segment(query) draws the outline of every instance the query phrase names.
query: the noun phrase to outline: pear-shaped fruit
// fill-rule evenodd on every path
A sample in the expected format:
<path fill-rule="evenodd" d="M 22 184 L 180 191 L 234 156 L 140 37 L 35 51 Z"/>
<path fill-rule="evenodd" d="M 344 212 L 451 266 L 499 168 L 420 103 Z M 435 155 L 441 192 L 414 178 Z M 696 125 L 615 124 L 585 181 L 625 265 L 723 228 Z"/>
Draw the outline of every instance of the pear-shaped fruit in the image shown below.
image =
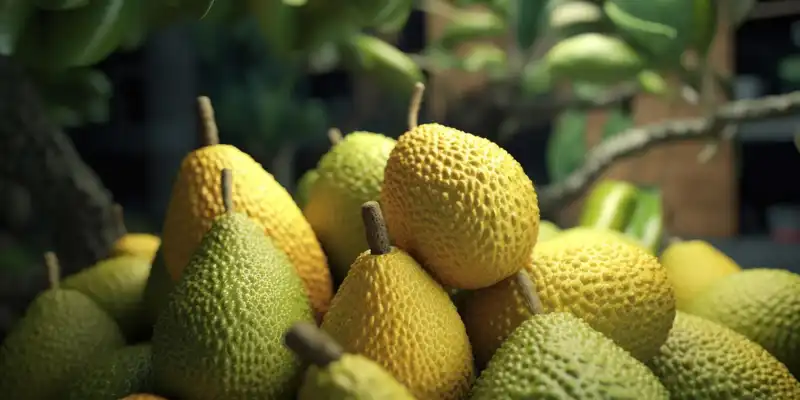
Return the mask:
<path fill-rule="evenodd" d="M 463 324 L 446 291 L 410 256 L 399 248 L 391 247 L 378 202 L 366 202 L 362 209 L 369 248 L 357 258 L 336 294 L 321 327 L 349 353 L 360 354 L 378 363 L 409 389 L 419 399 L 463 399 L 474 378 L 474 369 L 470 344 Z"/>
<path fill-rule="evenodd" d="M 315 169 L 311 169 L 304 173 L 297 182 L 296 191 L 294 198 L 299 208 L 302 210 L 306 205 L 313 187 L 319 177 L 319 172 Z"/>
<path fill-rule="evenodd" d="M 256 222 L 243 213 L 234 211 L 231 190 L 231 170 L 223 169 L 222 174 L 222 196 L 225 212 L 216 219 L 189 263 L 181 279 L 173 290 L 165 309 L 161 312 L 154 328 L 153 341 L 153 366 L 156 385 L 169 397 L 202 400 L 284 399 L 295 393 L 300 382 L 302 369 L 292 353 L 283 346 L 283 334 L 297 321 L 313 321 L 313 314 L 301 280 L 285 254 L 273 244 Z"/>
<path fill-rule="evenodd" d="M 68 277 L 63 280 L 62 287 L 79 291 L 91 298 L 115 319 L 129 340 L 134 341 L 145 336 L 142 336 L 148 331 L 144 311 L 143 293 L 151 270 L 151 261 L 142 257 L 127 255 L 103 260 L 93 266 Z"/>
<path fill-rule="evenodd" d="M 360 220 L 360 211 L 362 203 L 379 199 L 386 163 L 396 140 L 380 134 L 367 132 L 353 132 L 334 142 L 333 146 L 322 158 L 317 167 L 319 177 L 313 189 L 308 203 L 304 210 L 304 214 L 313 228 L 329 256 L 334 278 L 339 281 L 343 280 L 352 262 L 364 251 L 368 248 L 363 225 Z M 334 139 L 336 134 L 329 134 Z"/>
<path fill-rule="evenodd" d="M 125 226 L 124 217 L 124 213 L 120 204 L 114 205 L 114 211 L 118 220 L 118 225 L 123 228 L 120 238 L 114 243 L 111 252 L 111 257 L 127 255 L 140 257 L 148 261 L 152 261 L 161 244 L 160 237 L 147 233 L 136 233 L 128 232 Z"/>
<path fill-rule="evenodd" d="M 374 362 L 360 355 L 348 354 L 332 339 L 313 324 L 305 323 L 297 323 L 285 334 L 285 344 L 305 362 L 311 364 L 298 395 L 298 400 L 415 400 L 408 389 L 396 381 L 391 374 Z"/>
<path fill-rule="evenodd" d="M 174 185 L 165 218 L 162 239 L 165 265 L 174 281 L 178 280 L 193 254 L 217 217 L 224 211 L 219 191 L 219 174 L 224 167 L 237 171 L 233 203 L 238 210 L 254 220 L 279 249 L 286 253 L 301 277 L 318 317 L 326 311 L 332 295 L 332 282 L 325 255 L 313 230 L 288 192 L 254 159 L 233 146 L 220 144 L 209 98 L 201 97 L 199 101 L 201 115 L 204 121 L 204 146 L 188 154 L 183 160 Z"/>
<path fill-rule="evenodd" d="M 101 355 L 88 366 L 86 370 L 76 377 L 76 381 L 71 385 L 66 400 L 101 400 L 118 399 L 134 393 L 153 391 L 151 345 L 147 343 L 124 347 L 109 353 Z"/>
<path fill-rule="evenodd" d="M 543 399 L 669 399 L 669 394 L 647 367 L 604 335 L 594 330 L 585 322 L 569 313 L 555 313 L 543 314 L 540 303 L 526 274 L 520 273 L 517 277 L 520 287 L 523 306 L 533 315 L 516 328 L 491 359 L 487 367 L 481 374 L 472 391 L 471 400 L 484 400 L 505 399 L 512 400 Z"/>
<path fill-rule="evenodd" d="M 51 288 L 37 296 L 28 308 L 25 314 L 8 335 L 0 348 L 0 397 L 10 400 L 44 400 L 61 399 L 69 384 L 82 374 L 93 358 L 124 346 L 125 342 L 124 336 L 112 318 L 88 297 L 78 291 L 60 288 L 57 261 L 51 252 L 46 256 L 50 277 Z"/>
<path fill-rule="evenodd" d="M 502 148 L 486 139 L 438 124 L 410 125 L 414 127 L 399 137 L 386 165 L 380 200 L 385 213 L 390 235 L 398 247 L 406 251 L 428 270 L 442 284 L 459 289 L 476 289 L 492 285 L 518 272 L 528 258 L 536 242 L 540 217 L 536 192 L 532 183 L 519 163 Z"/>
<path fill-rule="evenodd" d="M 677 309 L 684 310 L 694 298 L 715 282 L 724 277 L 741 271 L 741 267 L 732 259 L 707 242 L 700 240 L 693 240 L 683 241 L 675 238 L 660 255 L 660 262 L 666 269 L 667 275 L 675 293 Z"/>

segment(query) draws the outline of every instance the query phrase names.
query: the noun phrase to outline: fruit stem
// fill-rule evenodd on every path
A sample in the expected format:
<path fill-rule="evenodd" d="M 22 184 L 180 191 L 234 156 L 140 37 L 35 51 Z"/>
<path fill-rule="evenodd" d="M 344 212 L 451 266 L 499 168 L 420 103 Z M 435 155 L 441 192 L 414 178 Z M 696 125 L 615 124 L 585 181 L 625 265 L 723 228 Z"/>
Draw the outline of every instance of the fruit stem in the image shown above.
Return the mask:
<path fill-rule="evenodd" d="M 334 341 L 331 337 L 311 323 L 307 322 L 299 322 L 294 324 L 284 336 L 284 344 L 304 361 L 319 367 L 323 368 L 334 362 L 338 361 L 343 356 L 344 351 L 340 345 Z"/>
<path fill-rule="evenodd" d="M 49 251 L 44 253 L 45 266 L 46 266 L 48 272 L 48 276 L 49 284 L 51 289 L 58 289 L 60 285 L 60 266 L 58 258 L 54 252 Z"/>
<path fill-rule="evenodd" d="M 533 315 L 539 315 L 544 313 L 544 309 L 538 296 L 534 285 L 527 272 L 523 269 L 516 273 L 514 279 L 519 287 L 526 306 Z"/>
<path fill-rule="evenodd" d="M 377 255 L 388 254 L 391 250 L 391 244 L 383 215 L 378 201 L 368 201 L 361 206 L 362 217 L 366 232 L 366 238 L 372 255 Z"/>
<path fill-rule="evenodd" d="M 121 237 L 128 233 L 127 228 L 125 223 L 124 212 L 123 208 L 119 203 L 114 203 L 113 208 L 114 217 L 120 230 L 119 235 Z"/>
<path fill-rule="evenodd" d="M 227 168 L 223 168 L 221 172 L 221 190 L 224 209 L 226 213 L 234 212 L 234 208 L 232 196 L 232 170 Z"/>
<path fill-rule="evenodd" d="M 414 89 L 411 99 L 408 112 L 408 129 L 411 130 L 418 126 L 418 119 L 421 106 L 425 89 L 425 85 L 421 82 L 416 82 Z"/>
<path fill-rule="evenodd" d="M 208 96 L 200 96 L 197 98 L 200 120 L 201 143 L 202 147 L 217 145 L 220 143 L 219 136 L 218 127 L 215 120 L 214 109 Z"/>
<path fill-rule="evenodd" d="M 327 135 L 331 145 L 335 145 L 339 143 L 343 140 L 343 135 L 341 131 L 337 128 L 333 127 L 328 130 Z"/>

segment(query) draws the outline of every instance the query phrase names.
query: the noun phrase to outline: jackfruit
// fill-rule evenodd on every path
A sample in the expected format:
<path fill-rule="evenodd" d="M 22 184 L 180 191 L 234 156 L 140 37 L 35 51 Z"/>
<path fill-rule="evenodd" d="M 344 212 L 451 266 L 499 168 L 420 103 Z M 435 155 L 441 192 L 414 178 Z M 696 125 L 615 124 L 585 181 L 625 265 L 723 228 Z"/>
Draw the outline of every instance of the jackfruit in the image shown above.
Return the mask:
<path fill-rule="evenodd" d="M 118 224 L 122 229 L 120 238 L 115 241 L 111 250 L 111 257 L 126 255 L 137 256 L 152 262 L 158 249 L 161 244 L 161 239 L 157 236 L 146 233 L 133 233 L 126 231 L 124 219 L 124 212 L 120 204 L 115 204 L 114 210 L 115 215 L 118 220 Z"/>
<path fill-rule="evenodd" d="M 172 281 L 164 264 L 163 257 L 163 253 L 160 248 L 157 252 L 148 277 L 143 295 L 144 320 L 151 329 L 157 320 L 160 313 L 166 306 L 169 299 L 169 295 L 175 286 L 175 282 Z"/>
<path fill-rule="evenodd" d="M 548 240 L 558 235 L 562 231 L 559 227 L 552 222 L 544 220 L 540 221 L 539 232 L 537 242 L 542 242 L 540 241 Z"/>
<path fill-rule="evenodd" d="M 517 327 L 492 358 L 472 389 L 470 400 L 484 400 L 506 399 L 510 400 L 545 399 L 669 399 L 669 394 L 647 367 L 602 334 L 594 330 L 582 320 L 568 313 L 538 314 L 534 292 L 523 283 L 527 309 L 534 314 Z M 528 280 L 523 277 L 520 282 Z"/>
<path fill-rule="evenodd" d="M 695 297 L 721 278 L 741 271 L 741 267 L 730 258 L 707 242 L 700 240 L 693 240 L 685 241 L 674 239 L 660 255 L 661 264 L 666 268 L 668 277 L 675 293 L 677 309 L 684 310 Z"/>
<path fill-rule="evenodd" d="M 349 353 L 360 354 L 378 363 L 409 389 L 414 396 L 421 399 L 462 399 L 467 393 L 474 378 L 474 368 L 469 340 L 462 322 L 446 291 L 422 269 L 420 265 L 404 251 L 391 246 L 378 202 L 366 202 L 362 208 L 369 249 L 357 258 L 333 299 L 330 310 L 323 320 L 321 327 Z"/>
<path fill-rule="evenodd" d="M 312 311 L 300 279 L 286 255 L 270 241 L 259 224 L 243 213 L 234 210 L 231 171 L 223 168 L 221 196 L 225 212 L 216 219 L 187 266 L 183 276 L 171 293 L 170 299 L 156 322 L 152 341 L 154 379 L 157 386 L 167 397 L 188 398 L 195 400 L 283 399 L 295 393 L 299 385 L 302 371 L 299 363 L 282 343 L 283 333 L 298 321 L 313 321 Z"/>
<path fill-rule="evenodd" d="M 642 244 L 635 239 L 621 232 L 605 228 L 591 227 L 573 227 L 562 231 L 556 237 L 564 239 L 568 239 L 576 241 L 580 241 L 584 238 L 591 240 L 599 238 L 610 237 L 620 240 L 648 251 Z"/>
<path fill-rule="evenodd" d="M 312 189 L 317 179 L 319 178 L 319 174 L 316 169 L 311 169 L 304 173 L 297 182 L 296 191 L 294 198 L 297 205 L 302 210 L 306 205 Z"/>
<path fill-rule="evenodd" d="M 490 286 L 518 272 L 529 256 L 537 240 L 540 216 L 535 188 L 519 163 L 501 147 L 486 139 L 435 123 L 419 125 L 410 122 L 411 129 L 399 137 L 386 165 L 380 200 L 385 213 L 390 236 L 396 244 L 429 270 L 440 283 L 454 288 L 475 289 Z"/>
<path fill-rule="evenodd" d="M 332 281 L 324 253 L 310 225 L 288 192 L 259 164 L 248 155 L 233 146 L 220 144 L 210 102 L 205 96 L 198 99 L 204 122 L 204 146 L 188 154 L 183 160 L 172 192 L 165 219 L 162 238 L 165 266 L 175 282 L 180 277 L 192 254 L 198 247 L 204 234 L 209 230 L 213 222 L 223 211 L 219 190 L 219 173 L 224 168 L 236 169 L 237 173 L 233 202 L 236 208 L 257 222 L 276 245 L 287 254 L 303 281 L 318 317 L 326 312 L 332 293 Z"/>
<path fill-rule="evenodd" d="M 143 337 L 148 331 L 145 315 L 143 296 L 148 278 L 151 271 L 151 261 L 142 257 L 127 255 L 103 260 L 91 267 L 81 271 L 64 279 L 61 284 L 63 288 L 77 290 L 89 297 L 93 300 L 112 316 L 130 341 L 135 341 Z"/>
<path fill-rule="evenodd" d="M 311 364 L 298 395 L 298 400 L 414 400 L 414 398 L 403 385 L 399 384 L 388 372 L 372 361 L 360 355 L 346 354 L 342 348 L 327 335 L 312 324 L 304 323 L 297 323 L 287 333 L 284 338 L 284 343 L 304 361 Z"/>
<path fill-rule="evenodd" d="M 0 348 L 0 392 L 3 398 L 9 400 L 48 400 L 61 398 L 71 381 L 82 374 L 92 358 L 124 346 L 125 342 L 124 336 L 112 318 L 87 296 L 75 290 L 60 288 L 57 260 L 51 252 L 46 257 L 51 287 L 35 298 L 20 321 L 13 327 Z"/>
<path fill-rule="evenodd" d="M 651 369 L 669 391 L 673 400 L 718 399 L 755 399 L 788 400 L 800 398 L 800 384 L 790 373 L 787 368 L 765 350 L 745 337 L 719 324 L 679 311 L 676 316 L 673 327 L 666 342 L 657 355 L 647 363 Z"/>
<path fill-rule="evenodd" d="M 379 198 L 386 162 L 396 141 L 383 135 L 369 132 L 354 132 L 345 136 L 322 157 L 317 166 L 319 177 L 314 186 L 307 205 L 303 211 L 326 251 L 329 257 L 334 278 L 340 282 L 344 279 L 350 266 L 359 255 L 368 248 L 363 225 L 360 220 L 360 209 L 362 204 Z"/>
<path fill-rule="evenodd" d="M 715 282 L 699 295 L 686 307 L 686 311 L 723 325 L 747 337 L 763 347 L 779 360 L 784 363 L 795 376 L 800 376 L 800 276 L 787 270 L 758 268 L 745 270 L 741 272 L 729 275 Z"/>
<path fill-rule="evenodd" d="M 564 234 L 538 244 L 525 267 L 533 282 L 545 312 L 569 312 L 584 320 L 594 329 L 606 335 L 642 362 L 653 356 L 666 339 L 675 315 L 675 301 L 665 271 L 656 258 L 641 247 L 630 243 L 613 234 L 603 234 L 588 229 L 586 234 Z M 508 279 L 491 287 L 477 290 L 465 296 L 460 308 L 479 366 L 486 362 L 511 332 L 531 315 L 522 305 L 518 286 L 513 279 Z"/>
<path fill-rule="evenodd" d="M 151 347 L 148 343 L 124 347 L 107 354 L 102 355 L 88 366 L 84 372 L 76 376 L 77 380 L 71 385 L 66 398 L 70 400 L 104 400 L 117 399 L 134 393 L 145 392 L 154 390 L 152 379 Z"/>

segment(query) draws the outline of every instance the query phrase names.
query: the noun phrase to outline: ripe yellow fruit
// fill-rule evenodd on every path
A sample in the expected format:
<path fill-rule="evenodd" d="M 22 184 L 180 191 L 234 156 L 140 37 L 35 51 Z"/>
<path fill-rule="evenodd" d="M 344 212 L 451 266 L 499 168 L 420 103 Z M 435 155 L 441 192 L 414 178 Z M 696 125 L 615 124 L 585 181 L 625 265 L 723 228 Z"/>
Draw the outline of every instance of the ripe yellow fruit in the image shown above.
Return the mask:
<path fill-rule="evenodd" d="M 116 241 L 113 246 L 111 253 L 111 257 L 130 255 L 136 257 L 140 257 L 149 261 L 153 261 L 156 253 L 161 244 L 161 239 L 157 236 L 145 233 L 127 233 Z"/>
<path fill-rule="evenodd" d="M 464 326 L 455 307 L 442 286 L 429 276 L 415 260 L 402 250 L 390 246 L 376 202 L 365 203 L 367 230 L 371 235 L 370 249 L 357 258 L 336 294 L 321 326 L 346 352 L 362 355 L 378 363 L 409 389 L 416 398 L 449 400 L 464 399 L 475 377 L 471 348 Z"/>
<path fill-rule="evenodd" d="M 660 255 L 661 264 L 666 268 L 668 276 L 675 293 L 677 309 L 683 310 L 699 294 L 715 282 L 724 277 L 741 271 L 741 267 L 726 255 L 705 241 L 696 240 L 678 241 L 670 244 Z"/>
<path fill-rule="evenodd" d="M 179 279 L 191 256 L 198 247 L 204 234 L 209 230 L 214 220 L 224 212 L 219 177 L 223 168 L 231 169 L 236 175 L 233 185 L 233 206 L 257 222 L 278 247 L 286 253 L 302 278 L 313 308 L 319 318 L 326 312 L 332 295 L 332 282 L 325 255 L 310 225 L 287 191 L 254 159 L 234 146 L 218 144 L 213 139 L 206 142 L 211 143 L 188 154 L 183 160 L 173 188 L 164 223 L 162 244 L 165 264 L 174 281 Z M 206 131 L 216 131 L 212 120 Z"/>
<path fill-rule="evenodd" d="M 666 339 L 675 315 L 675 301 L 665 271 L 656 258 L 640 246 L 634 245 L 614 235 L 582 235 L 570 237 L 560 236 L 538 244 L 525 268 L 532 280 L 545 312 L 568 312 L 584 320 L 593 328 L 609 337 L 639 360 L 645 361 L 654 355 Z M 475 291 L 463 298 L 460 309 L 479 365 L 487 361 L 511 332 L 531 315 L 525 307 L 515 279 L 507 279 L 491 287 Z"/>
<path fill-rule="evenodd" d="M 714 399 L 800 399 L 800 383 L 790 373 L 787 368 L 765 350 L 745 337 L 723 326 L 693 315 L 678 312 L 668 339 L 660 351 L 648 364 L 651 369 L 669 391 L 673 400 Z"/>
<path fill-rule="evenodd" d="M 723 325 L 745 336 L 762 346 L 779 360 L 784 363 L 795 376 L 800 376 L 800 275 L 781 269 L 749 269 L 724 277 L 711 285 L 686 306 L 686 311 Z"/>
<path fill-rule="evenodd" d="M 533 184 L 517 161 L 503 149 L 489 140 L 438 124 L 423 124 L 401 135 L 390 155 L 385 171 L 381 199 L 390 235 L 398 247 L 404 249 L 428 269 L 442 284 L 461 289 L 476 289 L 489 286 L 518 272 L 529 256 L 537 240 L 540 219 L 537 196 Z"/>

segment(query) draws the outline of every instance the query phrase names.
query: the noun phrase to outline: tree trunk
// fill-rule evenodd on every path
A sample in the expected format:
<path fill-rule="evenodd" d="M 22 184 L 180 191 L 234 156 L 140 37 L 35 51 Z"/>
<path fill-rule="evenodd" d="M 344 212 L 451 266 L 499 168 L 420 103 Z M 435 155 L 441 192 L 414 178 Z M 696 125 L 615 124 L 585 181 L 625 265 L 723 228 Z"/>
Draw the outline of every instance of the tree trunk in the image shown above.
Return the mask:
<path fill-rule="evenodd" d="M 121 230 L 113 215 L 111 194 L 105 189 L 97 176 L 81 159 L 67 135 L 49 120 L 34 85 L 26 77 L 22 68 L 11 59 L 3 56 L 0 60 L 0 175 L 25 187 L 30 194 L 34 218 L 43 219 L 50 232 L 52 250 L 57 252 L 64 273 L 71 273 L 89 265 L 107 256 L 112 244 L 119 236 Z"/>

